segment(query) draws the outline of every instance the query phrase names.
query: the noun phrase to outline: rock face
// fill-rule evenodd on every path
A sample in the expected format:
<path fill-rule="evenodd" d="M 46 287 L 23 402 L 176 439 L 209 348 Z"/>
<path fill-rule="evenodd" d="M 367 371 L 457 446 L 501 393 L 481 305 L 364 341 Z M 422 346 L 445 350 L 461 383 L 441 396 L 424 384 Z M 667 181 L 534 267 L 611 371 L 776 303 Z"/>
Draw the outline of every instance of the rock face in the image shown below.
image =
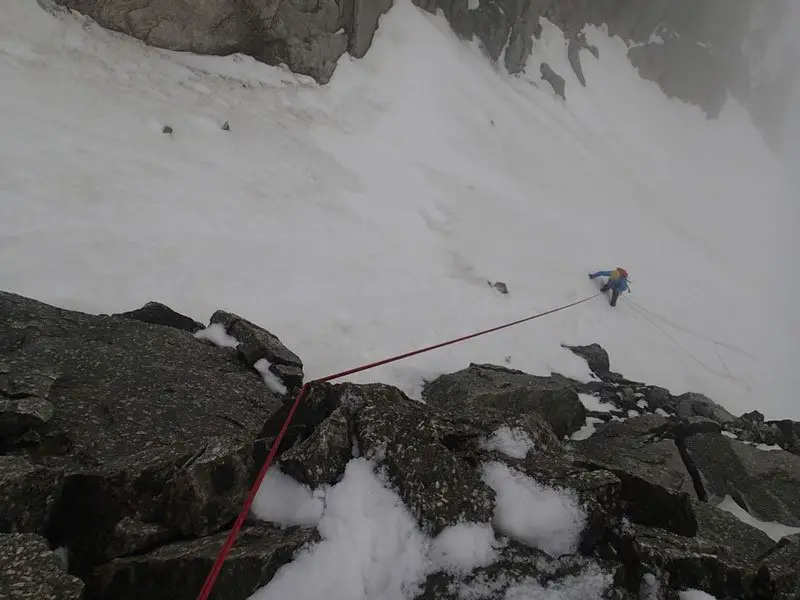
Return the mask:
<path fill-rule="evenodd" d="M 590 370 L 601 379 L 605 378 L 610 372 L 610 360 L 607 352 L 598 344 L 592 344 L 584 346 L 565 346 L 577 355 L 585 359 Z"/>
<path fill-rule="evenodd" d="M 235 338 L 239 343 L 237 350 L 246 363 L 251 367 L 255 367 L 257 362 L 264 360 L 268 361 L 270 365 L 269 370 L 278 377 L 280 381 L 290 389 L 298 388 L 302 385 L 303 377 L 302 363 L 298 356 L 284 346 L 277 336 L 237 315 L 223 311 L 217 311 L 212 315 L 210 323 L 222 325 L 228 334 Z"/>
<path fill-rule="evenodd" d="M 723 436 L 706 434 L 690 437 L 686 443 L 691 459 L 697 467 L 708 493 L 719 499 L 728 494 L 750 513 L 765 521 L 776 521 L 793 526 L 800 526 L 800 496 L 797 492 L 800 485 L 800 457 L 783 451 L 767 452 Z"/>
<path fill-rule="evenodd" d="M 44 533 L 49 525 L 54 505 L 60 497 L 62 487 L 63 471 L 36 464 L 21 456 L 0 456 L 0 528 L 0 532 Z"/>
<path fill-rule="evenodd" d="M 59 557 L 51 551 L 45 539 L 34 534 L 0 534 L 0 597 L 15 600 L 79 600 L 83 599 L 84 583 L 79 579 L 67 574 Z"/>
<path fill-rule="evenodd" d="M 380 17 L 391 5 L 391 0 L 327 0 L 311 3 L 294 0 L 213 0 L 201 3 L 184 0 L 136 0 L 132 1 L 108 0 L 55 0 L 60 4 L 88 15 L 104 27 L 131 35 L 151 45 L 173 50 L 220 55 L 243 53 L 269 64 L 286 64 L 292 71 L 310 76 L 323 83 L 329 80 L 340 57 L 349 49 L 355 57 L 363 56 L 371 42 Z"/>
<path fill-rule="evenodd" d="M 586 417 L 586 411 L 568 380 L 532 376 L 523 372 L 490 365 L 471 364 L 468 368 L 453 374 L 445 375 L 426 385 L 422 396 L 428 404 L 454 410 L 480 411 L 482 407 L 490 407 L 519 414 L 534 412 L 542 416 L 559 437 L 572 434 L 582 426 Z"/>
<path fill-rule="evenodd" d="M 692 536 L 697 532 L 697 522 L 692 506 L 692 498 L 698 498 L 691 476 L 682 459 L 679 450 L 672 441 L 651 439 L 647 434 L 666 423 L 665 418 L 655 415 L 646 415 L 623 422 L 613 422 L 604 426 L 593 436 L 577 445 L 589 464 L 611 471 L 622 480 L 622 497 L 631 503 L 627 512 L 634 521 L 643 525 L 657 526 L 683 535 Z"/>
<path fill-rule="evenodd" d="M 596 55 L 596 49 L 586 45 L 581 32 L 586 25 L 604 26 L 630 44 L 629 58 L 643 77 L 657 83 L 666 94 L 700 106 L 710 118 L 718 115 L 729 92 L 744 100 L 752 95 L 763 100 L 750 103 L 758 120 L 774 130 L 776 124 L 765 113 L 781 111 L 762 97 L 790 97 L 791 85 L 769 80 L 778 94 L 753 94 L 746 75 L 750 64 L 765 52 L 761 22 L 780 22 L 782 6 L 777 2 L 762 10 L 756 0 L 501 0 L 471 4 L 470 0 L 413 0 L 416 5 L 431 13 L 443 12 L 457 35 L 466 40 L 478 39 L 490 60 L 497 62 L 503 57 L 504 66 L 512 75 L 524 71 L 541 31 L 540 19 L 547 18 L 565 32 L 569 60 L 579 82 L 586 86 L 579 55 L 584 46 Z M 322 83 L 329 81 L 341 56 L 346 52 L 359 59 L 369 50 L 381 15 L 390 10 L 393 0 L 321 0 L 309 3 L 298 0 L 211 0 L 203 2 L 184 0 L 54 0 L 59 4 L 86 14 L 108 29 L 124 32 L 159 48 L 217 55 L 244 53 L 271 65 L 285 64 L 294 72 L 310 76 Z M 563 86 L 547 67 L 546 78 L 563 98 Z M 747 40 L 756 56 L 745 56 L 742 49 Z M 765 20 L 758 12 L 769 13 Z"/>
<path fill-rule="evenodd" d="M 144 598 L 155 600 L 192 600 L 200 589 L 227 534 L 225 533 L 195 540 L 177 542 L 163 546 L 147 554 L 119 558 L 94 570 L 87 578 L 87 600 L 100 599 L 138 600 Z M 282 530 L 261 524 L 244 527 L 218 579 L 213 597 L 222 600 L 244 600 L 267 583 L 281 566 L 289 561 L 302 546 L 316 540 L 316 532 L 294 528 Z"/>
<path fill-rule="evenodd" d="M 128 318 L 156 325 L 170 326 L 187 332 L 194 333 L 204 328 L 202 324 L 176 312 L 167 306 L 157 302 L 147 302 L 142 308 L 114 315 Z"/>
<path fill-rule="evenodd" d="M 688 393 L 677 397 L 677 404 L 676 413 L 679 418 L 702 417 L 724 424 L 732 423 L 736 419 L 729 412 L 702 394 Z"/>
<path fill-rule="evenodd" d="M 277 452 L 275 467 L 321 494 L 324 511 L 353 458 L 369 462 L 376 475 L 395 493 L 433 548 L 440 534 L 472 526 L 490 534 L 492 559 L 466 571 L 438 566 L 423 574 L 417 599 L 462 599 L 477 589 L 494 598 L 519 596 L 523 585 L 558 593 L 565 588 L 581 589 L 581 597 L 674 600 L 676 592 L 692 586 L 721 598 L 792 600 L 798 594 L 797 538 L 778 543 L 703 500 L 731 494 L 755 515 L 785 521 L 796 516 L 799 481 L 793 479 L 799 458 L 787 452 L 765 452 L 721 435 L 732 423 L 718 405 L 693 397 L 692 402 L 608 371 L 608 357 L 598 345 L 585 354 L 604 377 L 584 384 L 555 374 L 544 378 L 492 365 L 473 365 L 427 384 L 421 404 L 389 385 L 311 383 Z M 132 600 L 142 598 L 180 600 L 195 599 L 259 466 L 292 407 L 293 397 L 275 397 L 254 367 L 260 359 L 302 373 L 301 360 L 266 330 L 229 312 L 217 311 L 211 321 L 239 340 L 238 348 L 221 348 L 192 334 L 195 323 L 159 304 L 108 317 L 61 310 L 14 294 L 0 293 L 0 359 L 5 393 L 49 402 L 53 410 L 49 418 L 0 435 L 0 596 L 24 599 Z M 319 527 L 282 527 L 249 519 L 225 562 L 213 598 L 245 600 L 274 578 L 279 569 L 329 539 L 331 526 L 342 525 L 324 515 Z M 564 440 L 587 419 L 577 392 L 596 394 L 614 405 L 615 416 L 584 441 Z M 652 399 L 662 413 L 628 417 L 629 406 L 645 412 Z M 68 546 L 69 575 L 53 548 Z M 640 596 L 643 583 L 662 589 L 653 596 Z M 452 542 L 448 553 L 475 550 Z"/>
<path fill-rule="evenodd" d="M 234 351 L 219 348 L 176 327 L 151 324 L 127 317 L 101 317 L 62 310 L 12 294 L 0 293 L 0 356 L 7 380 L 40 381 L 35 392 L 54 406 L 52 417 L 37 431 L 40 439 L 5 447 L 19 456 L 2 458 L 11 465 L 2 471 L 9 489 L 9 508 L 2 510 L 6 530 L 45 531 L 56 544 L 69 546 L 73 567 L 79 571 L 115 557 L 119 553 L 138 551 L 170 538 L 216 532 L 234 517 L 246 492 L 252 470 L 252 447 L 266 419 L 280 407 L 280 401 L 269 392 L 258 374 L 239 359 Z M 15 500 L 17 492 L 41 502 L 31 509 Z"/>
<path fill-rule="evenodd" d="M 540 67 L 541 78 L 550 84 L 556 95 L 562 98 L 562 100 L 566 100 L 565 91 L 565 87 L 566 83 L 563 77 L 559 75 L 546 63 L 542 63 Z"/>

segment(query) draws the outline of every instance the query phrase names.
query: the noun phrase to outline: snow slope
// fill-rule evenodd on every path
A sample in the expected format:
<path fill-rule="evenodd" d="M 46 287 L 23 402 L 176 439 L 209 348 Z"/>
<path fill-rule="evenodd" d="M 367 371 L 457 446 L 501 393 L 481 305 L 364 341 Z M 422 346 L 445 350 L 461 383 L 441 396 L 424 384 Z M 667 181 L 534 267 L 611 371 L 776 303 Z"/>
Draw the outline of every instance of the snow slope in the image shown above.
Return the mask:
<path fill-rule="evenodd" d="M 774 230 L 788 200 L 779 193 L 778 168 L 741 108 L 731 103 L 718 121 L 708 123 L 697 109 L 666 98 L 654 84 L 639 79 L 626 59 L 624 43 L 591 29 L 588 40 L 600 48 L 601 61 L 582 55 L 588 88 L 580 87 L 568 66 L 561 32 L 548 24 L 523 77 L 496 71 L 475 46 L 458 41 L 441 16 L 429 16 L 402 0 L 382 20 L 373 48 L 363 60 L 344 58 L 328 87 L 243 57 L 211 58 L 154 50 L 74 16 L 45 14 L 32 0 L 5 0 L 0 32 L 0 288 L 70 308 L 105 313 L 132 309 L 153 298 L 202 321 L 221 307 L 268 327 L 303 358 L 310 378 L 537 312 L 596 293 L 586 272 L 623 265 L 631 272 L 633 293 L 613 311 L 600 299 L 532 323 L 364 374 L 354 380 L 395 383 L 416 397 L 423 378 L 464 367 L 469 362 L 493 362 L 544 375 L 553 370 L 584 379 L 590 376 L 584 363 L 559 345 L 598 341 L 609 349 L 614 370 L 675 392 L 703 391 L 735 412 L 758 407 L 769 417 L 800 416 L 789 392 L 797 376 L 778 366 L 770 349 L 783 346 L 785 333 L 769 309 L 767 291 L 779 246 Z M 543 58 L 568 81 L 566 104 L 537 76 Z M 501 296 L 486 284 L 487 279 L 506 281 L 511 295 Z"/>

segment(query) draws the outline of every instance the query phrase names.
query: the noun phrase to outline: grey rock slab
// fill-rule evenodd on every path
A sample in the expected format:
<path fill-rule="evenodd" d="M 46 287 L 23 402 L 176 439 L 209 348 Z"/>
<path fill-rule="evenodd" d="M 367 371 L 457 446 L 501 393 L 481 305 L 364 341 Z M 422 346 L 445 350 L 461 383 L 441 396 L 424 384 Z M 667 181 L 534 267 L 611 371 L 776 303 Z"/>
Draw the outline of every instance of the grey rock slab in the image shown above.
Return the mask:
<path fill-rule="evenodd" d="M 36 464 L 22 456 L 0 456 L 0 532 L 44 533 L 49 523 L 55 503 L 61 497 L 63 471 Z"/>
<path fill-rule="evenodd" d="M 195 600 L 227 534 L 223 532 L 213 536 L 177 542 L 162 546 L 148 553 L 116 559 L 95 569 L 87 577 L 87 600 Z M 315 531 L 295 528 L 282 530 L 266 524 L 252 524 L 243 528 L 217 580 L 212 597 L 216 600 L 245 600 L 270 581 L 280 567 L 291 561 L 300 549 L 318 539 Z"/>
<path fill-rule="evenodd" d="M 796 527 L 800 526 L 800 457 L 784 451 L 764 451 L 739 441 L 721 435 L 705 434 L 690 437 L 686 441 L 687 450 L 701 477 L 710 499 L 721 499 L 728 494 L 760 520 L 777 522 Z"/>
<path fill-rule="evenodd" d="M 475 412 L 488 408 L 521 416 L 532 412 L 544 418 L 559 438 L 572 434 L 583 426 L 586 416 L 586 411 L 570 381 L 559 377 L 538 377 L 519 371 L 496 366 L 471 364 L 468 368 L 454 373 L 443 375 L 426 385 L 422 397 L 428 404 L 454 411 L 466 411 Z"/>
<path fill-rule="evenodd" d="M 79 579 L 67 573 L 60 558 L 51 551 L 46 539 L 34 534 L 13 533 L 0 535 L 0 598 L 11 600 L 83 600 L 84 583 Z"/>

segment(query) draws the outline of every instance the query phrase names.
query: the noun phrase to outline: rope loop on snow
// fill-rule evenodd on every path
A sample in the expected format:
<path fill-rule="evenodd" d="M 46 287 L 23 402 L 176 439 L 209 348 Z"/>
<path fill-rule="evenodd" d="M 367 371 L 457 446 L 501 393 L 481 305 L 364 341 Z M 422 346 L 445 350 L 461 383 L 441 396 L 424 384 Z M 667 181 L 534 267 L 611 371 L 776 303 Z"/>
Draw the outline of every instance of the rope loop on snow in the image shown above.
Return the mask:
<path fill-rule="evenodd" d="M 250 511 L 257 492 L 275 458 L 279 447 L 293 419 L 295 412 L 313 384 L 328 382 L 428 352 L 511 327 L 574 307 L 593 299 L 602 294 L 598 292 L 592 296 L 540 313 L 495 327 L 384 359 L 320 378 L 306 383 L 301 387 L 294 400 L 278 434 L 273 442 L 266 459 L 258 474 L 226 539 L 222 546 L 198 596 L 197 600 L 208 600 L 224 564 Z"/>

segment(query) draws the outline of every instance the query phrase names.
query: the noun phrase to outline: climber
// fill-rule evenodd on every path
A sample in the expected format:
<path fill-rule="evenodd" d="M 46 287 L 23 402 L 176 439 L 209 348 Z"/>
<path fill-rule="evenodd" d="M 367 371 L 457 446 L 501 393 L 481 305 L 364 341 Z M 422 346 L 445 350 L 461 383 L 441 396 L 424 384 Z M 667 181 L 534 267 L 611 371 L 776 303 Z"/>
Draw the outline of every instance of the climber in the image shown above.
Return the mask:
<path fill-rule="evenodd" d="M 610 289 L 612 290 L 612 297 L 610 303 L 612 307 L 616 306 L 617 299 L 621 293 L 627 290 L 630 294 L 630 289 L 628 283 L 628 272 L 624 269 L 619 267 L 612 271 L 600 271 L 589 274 L 589 278 L 593 279 L 599 276 L 608 277 L 608 281 L 601 287 L 601 292 L 605 292 Z"/>

